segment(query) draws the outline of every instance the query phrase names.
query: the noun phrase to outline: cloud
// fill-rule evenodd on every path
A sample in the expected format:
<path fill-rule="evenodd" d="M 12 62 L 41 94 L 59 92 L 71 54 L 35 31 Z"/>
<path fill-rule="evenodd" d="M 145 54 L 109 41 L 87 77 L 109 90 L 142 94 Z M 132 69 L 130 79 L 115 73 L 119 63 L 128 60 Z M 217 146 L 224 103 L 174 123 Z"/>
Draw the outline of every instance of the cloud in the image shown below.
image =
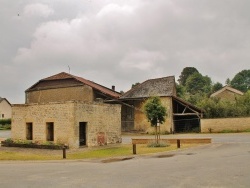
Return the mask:
<path fill-rule="evenodd" d="M 129 6 L 120 6 L 116 4 L 109 4 L 107 5 L 101 9 L 97 15 L 97 17 L 101 17 L 109 15 L 112 16 L 114 16 L 114 14 L 129 14 L 133 12 L 133 7 Z"/>
<path fill-rule="evenodd" d="M 47 18 L 48 17 L 53 14 L 54 14 L 54 10 L 50 7 L 49 6 L 49 5 L 38 3 L 34 3 L 36 4 L 31 4 L 27 5 L 24 7 L 24 11 L 23 11 L 25 16 L 38 16 Z"/>
<path fill-rule="evenodd" d="M 126 69 L 133 69 L 133 68 L 144 71 L 151 71 L 155 67 L 157 66 L 157 62 L 162 61 L 165 59 L 164 54 L 163 56 L 160 52 L 142 51 L 135 51 L 137 52 L 132 52 L 128 54 L 127 55 L 120 63 L 121 68 Z"/>
<path fill-rule="evenodd" d="M 0 49 L 1 57 L 8 66 L 8 70 L 14 70 L 13 77 L 18 78 L 13 82 L 19 85 L 25 85 L 22 92 L 29 86 L 40 79 L 62 71 L 68 71 L 68 64 L 71 69 L 71 73 L 94 81 L 107 86 L 114 84 L 118 90 L 128 90 L 132 83 L 139 82 L 152 78 L 175 75 L 177 80 L 183 68 L 190 66 L 196 67 L 202 74 L 210 76 L 215 81 L 225 82 L 226 78 L 231 78 L 239 71 L 248 68 L 249 62 L 250 39 L 249 35 L 250 29 L 250 14 L 248 9 L 250 2 L 245 0 L 240 1 L 228 0 L 215 1 L 207 0 L 202 1 L 190 0 L 183 1 L 179 0 L 107 0 L 75 1 L 57 0 L 53 1 L 45 0 L 40 3 L 27 4 L 31 1 L 25 0 L 18 4 L 5 0 L 7 4 L 15 6 L 14 10 L 4 7 L 4 15 L 0 19 L 3 36 L 0 40 L 3 47 Z M 17 16 L 18 10 L 23 10 L 24 17 L 21 15 L 19 19 L 9 19 Z"/>

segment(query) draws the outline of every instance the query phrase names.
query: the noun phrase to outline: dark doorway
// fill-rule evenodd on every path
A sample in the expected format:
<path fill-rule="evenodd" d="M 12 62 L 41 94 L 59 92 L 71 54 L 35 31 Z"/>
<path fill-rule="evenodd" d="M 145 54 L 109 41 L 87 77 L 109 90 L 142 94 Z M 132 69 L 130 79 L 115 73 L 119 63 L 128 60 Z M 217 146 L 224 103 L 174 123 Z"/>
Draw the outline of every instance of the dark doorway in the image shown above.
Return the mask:
<path fill-rule="evenodd" d="M 200 132 L 200 118 L 196 116 L 174 116 L 174 121 L 175 133 L 183 133 L 196 132 L 196 133 Z"/>
<path fill-rule="evenodd" d="M 200 132 L 200 117 L 202 112 L 201 109 L 198 108 L 178 98 L 174 97 L 172 102 L 173 106 L 173 123 L 174 127 L 173 129 L 175 133 L 181 133 L 196 132 Z"/>
<path fill-rule="evenodd" d="M 52 122 L 50 122 L 46 124 L 47 130 L 46 129 L 47 135 L 47 141 L 54 141 L 54 123 Z"/>
<path fill-rule="evenodd" d="M 86 144 L 86 127 L 87 123 L 85 122 L 80 122 L 79 125 L 79 145 L 81 146 L 85 146 Z"/>
<path fill-rule="evenodd" d="M 33 124 L 31 123 L 26 123 L 26 139 L 29 140 L 33 140 Z"/>
<path fill-rule="evenodd" d="M 134 129 L 134 108 L 131 107 L 126 105 L 122 105 L 121 112 L 121 127 L 123 132 L 129 131 L 133 131 Z M 134 104 L 134 103 L 130 101 L 126 101 L 129 105 L 133 106 Z"/>

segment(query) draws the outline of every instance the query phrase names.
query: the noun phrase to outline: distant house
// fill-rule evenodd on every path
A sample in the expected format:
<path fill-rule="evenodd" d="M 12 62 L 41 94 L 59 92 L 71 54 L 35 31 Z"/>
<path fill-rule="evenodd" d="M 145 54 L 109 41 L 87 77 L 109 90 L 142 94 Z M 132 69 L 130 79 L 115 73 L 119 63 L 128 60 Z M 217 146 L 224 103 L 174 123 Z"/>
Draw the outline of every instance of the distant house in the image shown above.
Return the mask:
<path fill-rule="evenodd" d="M 10 119 L 11 117 L 12 111 L 10 102 L 5 98 L 1 98 L 0 96 L 0 119 Z"/>
<path fill-rule="evenodd" d="M 161 131 L 172 132 L 185 132 L 200 131 L 200 119 L 202 115 L 202 110 L 188 103 L 181 99 L 176 96 L 176 91 L 175 76 L 170 76 L 166 77 L 148 80 L 142 83 L 137 85 L 127 92 L 122 95 L 119 100 L 128 105 L 122 105 L 122 130 L 125 131 L 135 130 L 139 130 L 147 132 L 151 132 L 152 128 L 145 115 L 143 112 L 143 107 L 144 103 L 149 97 L 154 96 L 159 96 L 163 105 L 167 108 L 167 116 L 166 121 L 161 127 Z"/>
<path fill-rule="evenodd" d="M 227 85 L 225 86 L 221 89 L 212 94 L 210 97 L 214 97 L 222 99 L 222 100 L 235 101 L 237 97 L 244 95 L 244 93 L 238 90 L 233 88 L 230 86 Z"/>
<path fill-rule="evenodd" d="M 26 95 L 25 104 L 17 104 L 13 105 L 12 130 L 12 138 L 14 139 L 31 140 L 35 142 L 52 142 L 62 144 L 66 144 L 71 148 L 77 148 L 81 146 L 94 146 L 121 142 L 121 104 L 106 104 L 102 101 L 109 99 L 117 99 L 120 97 L 120 93 L 108 88 L 83 78 L 63 72 L 38 81 L 38 82 L 25 91 Z"/>

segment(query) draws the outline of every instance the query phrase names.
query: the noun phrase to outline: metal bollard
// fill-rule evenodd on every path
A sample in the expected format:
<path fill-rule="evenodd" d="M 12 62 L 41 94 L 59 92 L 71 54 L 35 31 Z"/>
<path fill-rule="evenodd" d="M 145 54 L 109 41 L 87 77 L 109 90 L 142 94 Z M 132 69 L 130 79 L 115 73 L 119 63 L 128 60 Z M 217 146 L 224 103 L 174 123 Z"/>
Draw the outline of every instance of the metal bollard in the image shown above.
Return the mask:
<path fill-rule="evenodd" d="M 181 140 L 177 139 L 177 148 L 180 148 L 180 141 Z"/>
<path fill-rule="evenodd" d="M 136 144 L 133 144 L 133 154 L 136 154 Z"/>
<path fill-rule="evenodd" d="M 63 159 L 66 159 L 66 150 L 67 146 L 65 144 L 63 147 Z"/>

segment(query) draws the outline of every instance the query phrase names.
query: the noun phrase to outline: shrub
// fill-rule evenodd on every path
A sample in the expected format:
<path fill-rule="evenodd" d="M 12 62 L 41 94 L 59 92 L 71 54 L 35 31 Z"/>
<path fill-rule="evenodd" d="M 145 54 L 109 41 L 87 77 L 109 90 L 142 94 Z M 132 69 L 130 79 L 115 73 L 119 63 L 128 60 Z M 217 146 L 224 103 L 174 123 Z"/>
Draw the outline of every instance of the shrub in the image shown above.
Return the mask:
<path fill-rule="evenodd" d="M 7 125 L 0 125 L 0 130 L 10 130 L 11 129 L 11 125 L 9 124 L 5 124 Z"/>
<path fill-rule="evenodd" d="M 4 125 L 8 124 L 9 126 L 11 123 L 11 119 L 0 119 L 0 125 Z"/>
<path fill-rule="evenodd" d="M 13 143 L 13 140 L 10 138 L 9 138 L 4 141 L 7 143 Z"/>
<path fill-rule="evenodd" d="M 162 141 L 157 142 L 159 143 L 155 142 L 151 142 L 147 144 L 149 145 L 146 146 L 151 147 L 166 147 L 170 146 L 170 144 Z"/>

